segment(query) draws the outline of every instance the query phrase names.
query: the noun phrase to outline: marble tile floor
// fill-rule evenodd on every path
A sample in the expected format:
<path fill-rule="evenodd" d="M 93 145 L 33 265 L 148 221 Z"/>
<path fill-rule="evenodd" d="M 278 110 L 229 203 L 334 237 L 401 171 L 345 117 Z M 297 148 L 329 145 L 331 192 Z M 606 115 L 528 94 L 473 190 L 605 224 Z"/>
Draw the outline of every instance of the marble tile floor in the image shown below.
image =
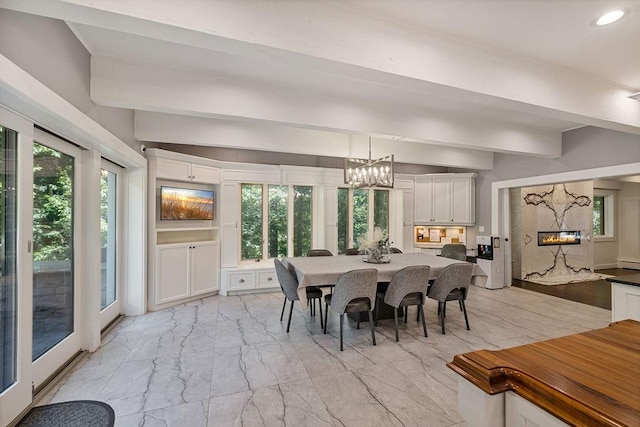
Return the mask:
<path fill-rule="evenodd" d="M 497 290 L 472 287 L 467 302 L 471 331 L 465 329 L 463 316 L 455 304 L 450 304 L 446 324 L 447 335 L 442 335 L 437 324 L 436 301 L 426 302 L 428 338 L 422 336 L 420 324 L 415 321 L 415 307 L 410 310 L 408 324 L 401 323 L 400 342 L 394 340 L 393 320 L 382 320 L 376 330 L 377 346 L 371 346 L 369 327 L 365 321 L 357 331 L 354 322 L 345 320 L 345 351 L 339 352 L 338 317 L 334 312 L 329 317 L 329 335 L 322 334 L 318 318 L 310 318 L 308 311 L 294 310 L 290 334 L 285 333 L 286 321 L 279 320 L 283 297 L 280 292 L 228 297 L 216 296 L 142 316 L 126 318 L 104 338 L 99 349 L 88 356 L 43 399 L 40 404 L 79 399 L 94 399 L 109 403 L 115 409 L 117 426 L 362 426 L 461 426 L 465 424 L 457 413 L 457 375 L 445 366 L 456 354 L 484 348 L 500 349 L 608 326 L 611 311 L 513 287 Z"/>

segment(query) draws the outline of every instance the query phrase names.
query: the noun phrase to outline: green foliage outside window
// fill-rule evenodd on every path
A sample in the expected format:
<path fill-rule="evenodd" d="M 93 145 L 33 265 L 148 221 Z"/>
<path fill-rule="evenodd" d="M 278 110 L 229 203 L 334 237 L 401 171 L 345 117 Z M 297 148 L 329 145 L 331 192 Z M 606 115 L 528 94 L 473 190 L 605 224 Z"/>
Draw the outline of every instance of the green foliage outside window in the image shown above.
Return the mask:
<path fill-rule="evenodd" d="M 368 223 L 369 219 L 368 211 L 369 201 L 369 191 L 361 189 L 353 189 L 353 241 L 356 242 L 358 238 L 366 233 L 369 227 Z"/>
<path fill-rule="evenodd" d="M 594 196 L 593 211 L 593 235 L 597 236 L 601 236 L 605 235 L 605 196 Z"/>
<path fill-rule="evenodd" d="M 388 233 L 388 229 L 389 197 L 389 192 L 384 190 L 374 190 L 374 227 L 380 227 L 384 232 Z"/>
<path fill-rule="evenodd" d="M 262 225 L 263 217 L 262 204 L 263 202 L 262 185 L 256 184 L 241 184 L 241 259 L 261 259 L 263 254 L 262 247 L 263 236 L 262 235 Z"/>
<path fill-rule="evenodd" d="M 293 246 L 294 256 L 303 256 L 311 249 L 312 245 L 312 186 L 294 186 L 293 225 Z"/>
<path fill-rule="evenodd" d="M 73 199 L 72 195 L 74 162 L 72 157 L 35 142 L 33 148 L 34 162 L 33 171 L 34 175 L 33 190 L 33 238 L 33 261 L 53 261 L 70 260 L 72 256 L 72 219 Z"/>
<path fill-rule="evenodd" d="M 280 185 L 268 185 L 268 201 L 269 205 L 268 212 L 269 217 L 268 224 L 268 252 L 270 258 L 287 256 L 288 232 L 287 224 L 288 206 L 288 187 Z"/>
<path fill-rule="evenodd" d="M 338 208 L 337 217 L 338 248 L 338 254 L 345 254 L 348 247 L 348 198 L 349 190 L 345 188 L 339 188 L 338 191 L 337 210 Z"/>

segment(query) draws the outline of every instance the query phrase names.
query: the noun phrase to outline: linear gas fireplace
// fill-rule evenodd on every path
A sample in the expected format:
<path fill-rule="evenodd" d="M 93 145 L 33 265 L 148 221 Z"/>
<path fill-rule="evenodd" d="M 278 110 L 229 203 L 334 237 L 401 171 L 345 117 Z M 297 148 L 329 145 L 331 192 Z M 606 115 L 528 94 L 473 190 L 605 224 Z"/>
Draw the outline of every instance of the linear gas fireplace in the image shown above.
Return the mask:
<path fill-rule="evenodd" d="M 564 231 L 538 231 L 538 246 L 559 245 L 573 245 L 580 244 L 581 238 L 581 231 Z"/>

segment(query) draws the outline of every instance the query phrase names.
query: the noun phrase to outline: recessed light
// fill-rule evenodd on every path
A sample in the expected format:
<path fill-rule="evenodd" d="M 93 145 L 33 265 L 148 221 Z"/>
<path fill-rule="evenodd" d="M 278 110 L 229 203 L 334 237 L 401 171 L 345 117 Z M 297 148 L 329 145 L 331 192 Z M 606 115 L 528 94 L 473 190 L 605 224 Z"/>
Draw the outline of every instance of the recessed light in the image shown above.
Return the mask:
<path fill-rule="evenodd" d="M 601 16 L 595 20 L 595 26 L 602 26 L 610 24 L 622 18 L 625 14 L 625 10 L 615 10 L 607 13 Z"/>

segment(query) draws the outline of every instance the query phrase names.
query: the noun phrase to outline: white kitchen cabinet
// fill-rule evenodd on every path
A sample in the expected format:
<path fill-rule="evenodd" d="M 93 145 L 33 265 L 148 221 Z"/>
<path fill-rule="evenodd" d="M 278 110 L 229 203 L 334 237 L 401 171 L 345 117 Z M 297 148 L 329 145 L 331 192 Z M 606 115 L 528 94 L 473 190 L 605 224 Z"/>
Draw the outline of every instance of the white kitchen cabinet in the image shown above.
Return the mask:
<path fill-rule="evenodd" d="M 219 267 L 219 242 L 199 242 L 158 245 L 156 254 L 157 266 L 155 296 L 155 306 L 187 298 L 213 292 L 219 289 L 218 271 Z"/>
<path fill-rule="evenodd" d="M 473 225 L 475 221 L 475 183 L 474 174 L 455 174 L 464 176 L 451 178 L 451 174 L 447 176 L 425 177 L 416 178 L 415 183 L 414 202 L 415 216 L 414 220 L 415 224 L 453 225 Z"/>
<path fill-rule="evenodd" d="M 187 162 L 179 160 L 157 157 L 156 176 L 158 178 L 182 181 L 208 183 L 220 183 L 220 169 L 215 167 L 194 163 Z"/>

